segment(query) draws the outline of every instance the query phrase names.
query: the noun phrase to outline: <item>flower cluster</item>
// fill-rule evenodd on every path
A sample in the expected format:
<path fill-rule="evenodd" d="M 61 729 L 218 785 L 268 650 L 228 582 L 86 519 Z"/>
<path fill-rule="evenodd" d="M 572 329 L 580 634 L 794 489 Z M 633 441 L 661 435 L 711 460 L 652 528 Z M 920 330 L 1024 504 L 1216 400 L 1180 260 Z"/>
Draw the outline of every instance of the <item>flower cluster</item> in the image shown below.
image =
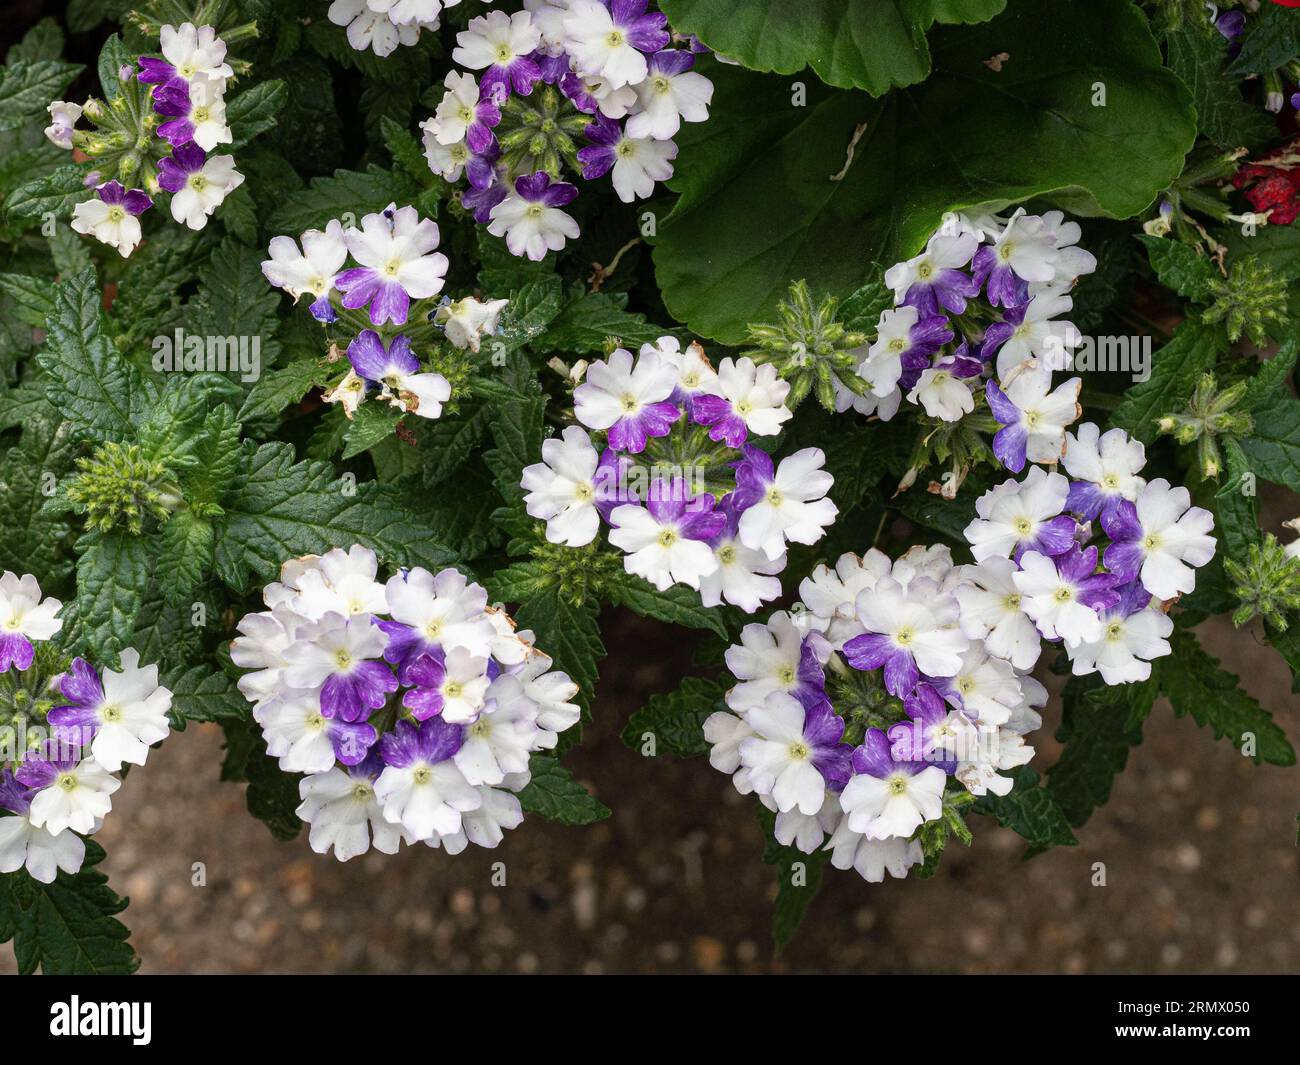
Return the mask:
<path fill-rule="evenodd" d="M 1077 245 L 1081 228 L 1058 211 L 1029 216 L 1020 208 L 1008 219 L 949 214 L 919 255 L 889 267 L 884 276 L 896 304 L 881 313 L 875 335 L 856 368 L 864 386 L 857 390 L 834 378 L 836 410 L 854 409 L 889 421 L 904 399 L 921 406 L 937 431 L 925 434 L 901 487 L 907 488 L 933 455 L 952 456 L 953 468 L 937 489 L 951 499 L 973 466 L 988 454 L 981 433 L 998 429 L 998 424 L 1015 427 L 995 440 L 995 454 L 1010 470 L 1019 471 L 1027 460 L 1051 462 L 1064 445 L 1064 430 L 1078 415 L 1079 378 L 1072 378 L 1053 388 L 1052 370 L 1069 369 L 1082 338 L 1065 316 L 1073 306 L 1069 292 L 1078 277 L 1095 269 L 1096 258 Z"/>
<path fill-rule="evenodd" d="M 5 572 L 0 578 L 0 806 L 12 816 L 0 816 L 0 874 L 24 868 L 41 883 L 52 883 L 59 870 L 76 874 L 85 859 L 83 836 L 97 832 L 111 808 L 111 797 L 122 784 L 116 774 L 127 764 L 144 765 L 151 746 L 168 736 L 171 692 L 159 684 L 157 666 L 141 667 L 134 648 L 121 652 L 121 671 L 99 670 L 81 657 L 67 662 L 48 641 L 62 628 L 60 601 L 43 597 L 36 578 Z"/>
<path fill-rule="evenodd" d="M 714 87 L 709 79 L 691 69 L 698 44 L 674 49 L 664 14 L 647 11 L 647 0 L 525 0 L 525 10 L 510 15 L 496 10 L 474 18 L 458 36 L 453 61 L 474 74 L 452 70 L 445 79 L 446 92 L 435 113 L 423 124 L 425 152 L 431 169 L 449 181 L 468 180 L 461 204 L 495 236 L 504 237 L 511 253 L 537 260 L 579 235 L 579 225 L 563 208 L 577 197 L 577 186 L 560 178 L 566 169 L 589 181 L 609 175 L 616 193 L 626 203 L 652 196 L 656 183 L 670 179 L 678 149 L 673 139 L 683 122 L 706 121 Z"/>
<path fill-rule="evenodd" d="M 873 548 L 864 558 L 843 555 L 832 570 L 823 565 L 800 585 L 801 605 L 745 628 L 726 660 L 739 682 L 726 696 L 732 713 L 715 713 L 705 725 L 714 766 L 732 774 L 741 793 L 755 792 L 776 815 L 777 839 L 810 852 L 826 840 L 834 864 L 877 881 L 933 856 L 970 796 L 1007 794 L 1014 782 L 1003 774 L 1033 756 L 1022 736 L 1037 727 L 1047 692 L 1030 676 L 1045 640 L 1062 647 L 1075 675 L 1098 674 L 1107 686 L 1146 680 L 1154 658 L 1170 654 L 1168 601 L 1194 589 L 1195 571 L 1215 554 L 1211 513 L 1191 505 L 1188 489 L 1139 477 L 1145 462 L 1143 445 L 1116 428 L 1103 433 L 1087 422 L 1069 437 L 1063 460 L 1070 477 L 1034 465 L 1023 480 L 1000 483 L 977 500 L 977 516 L 964 531 L 976 564 L 955 567 L 946 547 L 914 548 L 894 563 Z"/>
<path fill-rule="evenodd" d="M 310 313 L 328 328 L 336 324 L 347 330 L 347 373 L 324 393 L 326 401 L 339 403 L 350 419 L 371 388 L 400 411 L 434 420 L 452 395 L 452 385 L 442 373 L 423 371 L 415 349 L 433 344 L 439 333 L 456 348 L 478 353 L 482 338 L 495 332 L 507 300 L 436 299 L 443 290 L 449 259 L 437 249 L 441 235 L 434 221 L 420 218 L 415 207 L 390 204 L 384 211 L 364 216 L 358 228 L 331 219 L 323 230 L 306 230 L 299 242 L 288 236 L 273 237 L 261 269 L 268 281 L 298 299 L 305 294 L 311 295 Z M 354 265 L 345 267 L 350 255 Z"/>
<path fill-rule="evenodd" d="M 218 145 L 232 143 L 232 133 L 226 121 L 224 93 L 233 70 L 226 60 L 226 45 L 211 26 L 198 27 L 188 22 L 178 27 L 164 25 L 160 35 L 162 57 L 142 56 L 117 71 L 117 84 L 104 90 L 112 97 L 107 102 L 93 99 L 81 105 L 57 101 L 48 106 L 52 124 L 44 132 L 58 147 L 81 150 L 95 166 L 86 179 L 96 196 L 74 206 L 72 228 L 118 250 L 124 258 L 130 255 L 142 237 L 140 218 L 161 190 L 169 193 L 172 218 L 194 230 L 202 229 L 213 212 L 244 180 L 229 154 L 210 155 Z M 95 126 L 90 130 L 78 130 L 75 125 L 83 116 Z"/>
<path fill-rule="evenodd" d="M 441 10 L 457 5 L 461 0 L 333 0 L 327 13 L 330 22 L 346 28 L 347 41 L 355 51 L 371 49 L 379 57 L 387 57 L 400 45 L 413 45 L 418 42 L 421 31 L 434 31 L 439 29 Z"/>
<path fill-rule="evenodd" d="M 345 861 L 370 849 L 393 854 L 404 841 L 458 852 L 470 842 L 493 848 L 523 817 L 517 793 L 529 783 L 529 753 L 555 747 L 559 733 L 578 722 L 577 686 L 534 646 L 531 632 L 517 632 L 505 612 L 488 605 L 486 591 L 451 568 L 435 574 L 415 566 L 379 583 L 374 552 L 355 546 L 285 562 L 280 580 L 264 588 L 265 611 L 245 615 L 230 649 L 233 662 L 250 670 L 239 681 L 271 754 L 285 772 L 301 773 L 299 816 L 309 824 L 312 849 Z"/>
<path fill-rule="evenodd" d="M 781 594 L 776 575 L 785 568 L 787 543 L 815 544 L 838 514 L 827 494 L 833 482 L 820 449 L 806 448 L 775 462 L 771 454 L 750 442 L 750 437 L 774 437 L 792 413 L 784 403 L 790 387 L 771 365 L 756 365 L 750 358 L 724 359 L 715 371 L 696 342 L 683 351 L 675 338 L 667 337 L 641 347 L 638 357 L 621 348 L 590 367 L 574 394 L 576 420 L 604 439 L 599 450 L 588 431 L 577 425 L 543 442 L 542 462 L 525 468 L 522 479 L 527 513 L 546 522 L 546 539 L 578 548 L 596 539 L 602 520 L 610 526 L 609 542 L 626 553 L 624 568 L 664 590 L 676 583 L 700 590 L 705 605 L 727 602 L 750 612 Z"/>

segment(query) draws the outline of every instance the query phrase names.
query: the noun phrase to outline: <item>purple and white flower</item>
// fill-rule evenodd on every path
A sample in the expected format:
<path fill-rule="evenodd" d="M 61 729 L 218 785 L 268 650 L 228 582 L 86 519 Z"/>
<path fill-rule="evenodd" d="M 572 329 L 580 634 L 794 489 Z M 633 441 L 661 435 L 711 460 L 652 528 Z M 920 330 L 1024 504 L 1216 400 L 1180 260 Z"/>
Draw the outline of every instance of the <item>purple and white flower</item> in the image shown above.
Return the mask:
<path fill-rule="evenodd" d="M 379 384 L 382 397 L 404 413 L 413 413 L 425 418 L 436 419 L 441 415 L 443 404 L 451 397 L 450 383 L 440 373 L 420 372 L 419 361 L 411 349 L 409 339 L 404 335 L 395 336 L 386 348 L 378 333 L 364 329 L 348 346 L 348 358 L 355 372 L 368 382 Z"/>
<path fill-rule="evenodd" d="M 542 442 L 542 462 L 530 465 L 523 470 L 521 485 L 526 490 L 525 507 L 529 515 L 546 521 L 546 537 L 548 541 L 579 548 L 593 541 L 599 532 L 600 516 L 596 506 L 597 494 L 596 477 L 599 455 L 586 432 L 578 426 L 568 426 L 559 438 L 548 438 Z"/>
<path fill-rule="evenodd" d="M 1022 597 L 1022 608 L 1047 639 L 1062 639 L 1070 649 L 1098 640 L 1103 633 L 1099 612 L 1118 603 L 1119 595 L 1115 588 L 1121 579 L 1113 573 L 1098 572 L 1096 547 L 1081 549 L 1076 545 L 1053 558 L 1030 550 L 1019 559 L 1020 570 L 1013 575 L 1013 580 Z"/>
<path fill-rule="evenodd" d="M 1066 427 L 1078 419 L 1082 408 L 1077 402 L 1083 381 L 1077 377 L 1068 379 L 1053 390 L 1049 372 L 1021 373 L 1008 385 L 1005 392 L 991 379 L 985 387 L 991 413 L 1003 427 L 993 438 L 994 455 L 1011 472 L 1019 473 L 1028 461 L 1052 465 L 1060 460 L 1066 445 Z"/>
<path fill-rule="evenodd" d="M 756 365 L 748 356 L 739 359 L 723 358 L 716 373 L 716 394 L 701 392 L 694 397 L 691 407 L 692 418 L 696 423 L 710 427 L 709 437 L 735 448 L 741 447 L 750 433 L 759 436 L 773 436 L 779 433 L 782 425 L 794 415 L 784 402 L 790 390 L 789 382 L 779 377 L 773 364 Z"/>
<path fill-rule="evenodd" d="M 1214 525 L 1213 515 L 1203 508 L 1191 506 L 1190 493 L 1182 486 L 1172 487 L 1166 479 L 1158 478 L 1143 485 L 1134 502 L 1122 501 L 1102 520 L 1104 529 L 1113 542 L 1105 551 L 1104 562 L 1124 583 L 1138 577 L 1147 591 L 1163 601 L 1193 591 L 1195 584 L 1195 568 L 1208 564 L 1215 552 L 1215 540 L 1210 534 Z"/>
<path fill-rule="evenodd" d="M 7 569 L 0 577 L 0 673 L 15 668 L 21 671 L 28 669 L 34 660 L 34 643 L 49 640 L 62 629 L 63 621 L 57 617 L 63 606 L 62 602 L 52 597 L 43 597 L 38 580 L 28 573 L 20 577 Z"/>
<path fill-rule="evenodd" d="M 653 195 L 656 183 L 669 180 L 673 173 L 672 161 L 677 157 L 677 147 L 671 139 L 633 138 L 615 121 L 601 114 L 585 130 L 591 144 L 578 150 L 577 156 L 585 179 L 592 180 L 611 172 L 612 185 L 621 200 L 627 204 Z"/>
<path fill-rule="evenodd" d="M 665 15 L 647 12 L 647 0 L 609 0 L 608 5 L 597 0 L 571 0 L 568 14 L 563 20 L 567 50 L 574 60 L 578 73 L 587 76 L 599 76 L 614 88 L 638 84 L 646 79 L 649 68 L 646 56 L 666 47 L 670 41 Z"/>
<path fill-rule="evenodd" d="M 71 227 L 77 232 L 88 235 L 117 250 L 123 258 L 128 257 L 139 244 L 142 234 L 139 216 L 152 206 L 152 199 L 142 191 L 136 189 L 126 190 L 118 181 L 110 181 L 98 187 L 95 198 L 80 202 L 74 206 Z"/>
<path fill-rule="evenodd" d="M 528 96 L 543 74 L 533 55 L 541 43 L 541 35 L 529 12 L 522 11 L 511 14 L 493 10 L 471 20 L 466 30 L 457 34 L 457 46 L 451 55 L 454 61 L 471 70 L 484 70 L 480 83 L 483 91 L 491 94 L 497 86 L 504 92 Z"/>
<path fill-rule="evenodd" d="M 838 508 L 827 496 L 834 478 L 824 470 L 825 455 L 819 448 L 806 448 L 786 457 L 774 469 L 772 456 L 748 444 L 744 449 L 745 461 L 737 468 L 735 505 L 744 510 L 739 522 L 739 534 L 744 545 L 764 552 L 770 560 L 783 554 L 787 543 L 813 544 L 819 540 L 838 513 Z"/>
<path fill-rule="evenodd" d="M 172 692 L 158 683 L 158 667 L 153 664 L 140 668 L 138 651 L 128 648 L 121 652 L 121 672 L 104 669 L 102 679 L 92 666 L 82 658 L 74 659 L 69 670 L 59 678 L 59 694 L 67 701 L 50 710 L 48 717 L 55 738 L 66 745 L 88 748 L 97 763 L 109 772 L 118 772 L 125 763 L 145 765 L 150 746 L 166 738 L 170 730 L 167 714 L 171 706 Z"/>
<path fill-rule="evenodd" d="M 414 207 L 391 204 L 382 212 L 366 215 L 359 228 L 349 227 L 344 234 L 349 253 L 361 265 L 338 274 L 336 285 L 344 293 L 343 306 L 353 309 L 369 306 L 370 320 L 376 327 L 390 321 L 400 325 L 406 323 L 411 300 L 433 297 L 441 291 L 449 264 L 446 256 L 435 250 L 439 243 L 439 230 L 436 222 L 420 218 Z"/>
<path fill-rule="evenodd" d="M 1122 429 L 1114 428 L 1102 433 L 1096 424 L 1090 422 L 1079 425 L 1077 434 L 1067 434 L 1062 463 L 1072 479 L 1066 508 L 1086 520 L 1111 520 L 1122 500 L 1135 501 L 1146 481 L 1138 475 L 1145 465 L 1145 448 L 1141 441 L 1132 439 Z"/>
<path fill-rule="evenodd" d="M 873 728 L 868 730 L 862 745 L 853 751 L 852 760 L 853 775 L 844 788 L 840 800 L 849 829 L 870 839 L 909 838 L 922 823 L 940 818 L 943 813 L 943 794 L 948 775 L 938 766 L 894 760 L 889 739 L 882 730 Z"/>
<path fill-rule="evenodd" d="M 666 436 L 682 413 L 669 399 L 677 383 L 677 375 L 672 364 L 664 361 L 652 350 L 635 359 L 629 351 L 619 347 L 605 361 L 593 363 L 588 369 L 584 383 L 574 390 L 574 412 L 580 422 L 592 429 L 607 431 L 610 447 L 634 454 L 643 451 L 649 438 Z"/>
<path fill-rule="evenodd" d="M 0 770 L 0 808 L 17 816 L 0 818 L 0 874 L 8 874 L 24 868 L 38 883 L 51 884 L 60 870 L 74 875 L 80 870 L 85 858 L 85 842 L 74 832 L 66 829 L 58 833 L 34 825 L 30 819 L 31 800 L 35 792 L 16 780 L 10 769 Z"/>
<path fill-rule="evenodd" d="M 170 208 L 173 219 L 195 230 L 203 229 L 211 215 L 227 196 L 243 183 L 245 177 L 235 169 L 233 156 L 225 155 L 208 157 L 202 148 L 192 141 L 175 147 L 171 155 L 161 160 L 158 175 L 159 186 L 172 194 Z"/>
<path fill-rule="evenodd" d="M 504 237 L 512 254 L 525 255 L 532 261 L 541 261 L 548 251 L 559 251 L 568 239 L 576 238 L 580 231 L 576 220 L 559 209 L 577 197 L 577 189 L 572 184 L 554 181 L 544 171 L 532 175 L 519 177 L 503 199 L 490 210 L 489 232 L 495 236 Z"/>
<path fill-rule="evenodd" d="M 715 510 L 713 496 L 690 497 L 679 481 L 659 496 L 652 495 L 646 505 L 625 504 L 614 509 L 611 515 L 610 543 L 628 553 L 623 563 L 627 572 L 644 578 L 662 592 L 677 582 L 699 590 L 701 578 L 716 571 L 718 563 L 708 542 L 720 533 L 726 522 L 726 514 Z"/>
<path fill-rule="evenodd" d="M 753 733 L 739 743 L 739 762 L 749 770 L 749 781 L 757 795 L 771 796 L 779 811 L 797 810 L 806 815 L 815 815 L 821 810 L 828 789 L 841 790 L 848 779 L 852 748 L 840 742 L 845 725 L 825 699 L 808 708 L 786 693 L 774 692 L 748 712 L 744 721 Z"/>

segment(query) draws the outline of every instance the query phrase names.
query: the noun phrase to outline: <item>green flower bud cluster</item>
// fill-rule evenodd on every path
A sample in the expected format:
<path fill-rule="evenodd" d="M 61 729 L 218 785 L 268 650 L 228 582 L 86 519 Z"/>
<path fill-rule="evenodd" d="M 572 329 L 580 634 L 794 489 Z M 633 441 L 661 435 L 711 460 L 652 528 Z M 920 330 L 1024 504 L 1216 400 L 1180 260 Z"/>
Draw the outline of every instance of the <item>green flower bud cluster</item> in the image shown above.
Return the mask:
<path fill-rule="evenodd" d="M 104 531 L 123 526 L 133 534 L 141 534 L 149 517 L 164 522 L 181 503 L 180 487 L 176 485 L 166 464 L 157 459 L 146 457 L 139 445 L 108 442 L 98 446 L 91 456 L 77 459 L 78 471 L 67 485 L 66 496 L 78 511 L 87 515 L 87 527 Z"/>
<path fill-rule="evenodd" d="M 1225 559 L 1225 570 L 1233 585 L 1232 592 L 1242 605 L 1233 614 L 1233 623 L 1239 627 L 1258 615 L 1280 632 L 1288 628 L 1287 614 L 1300 609 L 1300 560 L 1289 555 L 1273 534 L 1268 533 L 1262 544 L 1251 544 L 1245 564 L 1233 559 Z"/>
<path fill-rule="evenodd" d="M 1216 480 L 1223 467 L 1223 459 L 1217 437 L 1245 437 L 1253 431 L 1253 420 L 1249 412 L 1234 410 L 1247 390 L 1248 382 L 1240 382 L 1221 391 L 1217 391 L 1217 380 L 1213 374 L 1202 375 L 1184 412 L 1168 414 L 1158 419 L 1157 425 L 1159 433 L 1171 435 L 1181 445 L 1196 443 L 1198 448 L 1198 462 L 1203 477 Z"/>
<path fill-rule="evenodd" d="M 501 121 L 495 131 L 502 150 L 502 158 L 509 174 L 513 177 L 544 171 L 554 180 L 560 179 L 565 165 L 577 169 L 577 139 L 591 121 L 591 117 L 577 111 L 556 87 L 549 85 L 537 86 L 530 96 L 512 96 L 502 108 Z"/>
<path fill-rule="evenodd" d="M 1206 323 L 1225 322 L 1229 340 L 1235 342 L 1245 335 L 1257 346 L 1264 346 L 1268 341 L 1268 325 L 1285 321 L 1288 294 L 1286 280 L 1278 276 L 1268 264 L 1247 257 L 1233 262 L 1228 278 L 1216 278 L 1208 282 L 1213 301 L 1202 317 Z"/>

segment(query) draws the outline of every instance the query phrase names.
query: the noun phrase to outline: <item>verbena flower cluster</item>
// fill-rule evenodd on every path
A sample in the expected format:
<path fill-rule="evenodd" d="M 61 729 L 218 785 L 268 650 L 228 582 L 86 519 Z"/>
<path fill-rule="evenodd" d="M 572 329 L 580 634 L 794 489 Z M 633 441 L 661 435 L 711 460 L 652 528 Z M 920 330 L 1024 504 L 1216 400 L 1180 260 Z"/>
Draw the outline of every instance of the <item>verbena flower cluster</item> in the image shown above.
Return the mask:
<path fill-rule="evenodd" d="M 117 71 L 117 85 L 105 88 L 109 101 L 90 99 L 83 106 L 59 100 L 49 105 L 51 121 L 45 135 L 60 148 L 80 150 L 95 166 L 86 179 L 96 196 L 75 205 L 71 227 L 129 256 L 142 239 L 140 218 L 161 191 L 169 193 L 172 218 L 194 230 L 203 229 L 212 213 L 244 180 L 230 154 L 211 154 L 218 145 L 232 143 L 232 132 L 226 121 L 225 89 L 234 72 L 226 60 L 226 45 L 211 26 L 180 25 L 160 28 L 161 57 L 141 56 Z M 83 117 L 95 127 L 79 131 L 75 125 Z"/>
<path fill-rule="evenodd" d="M 1051 370 L 1065 368 L 1081 337 L 1064 315 L 1073 308 L 1069 291 L 1079 276 L 1096 270 L 1095 256 L 1077 246 L 1081 228 L 1058 211 L 1029 216 L 1020 209 L 1007 219 L 990 216 L 974 219 L 951 213 L 917 256 L 889 267 L 884 276 L 896 304 L 880 314 L 876 334 L 857 370 L 870 389 L 859 396 L 836 380 L 837 408 L 892 419 L 904 398 L 941 422 L 956 422 L 977 410 L 987 383 L 995 379 L 1035 424 L 1033 447 L 1038 451 L 1038 438 L 1058 435 L 1073 418 L 1080 382 L 1077 377 L 1051 390 Z"/>
<path fill-rule="evenodd" d="M 609 543 L 625 552 L 624 568 L 664 590 L 677 583 L 699 590 L 706 606 L 727 602 L 750 612 L 779 595 L 787 543 L 815 544 L 836 517 L 837 507 L 826 495 L 833 483 L 821 449 L 805 448 L 777 462 L 751 438 L 774 438 L 792 413 L 784 404 L 790 387 L 771 365 L 757 365 L 747 357 L 724 359 L 715 371 L 697 342 L 682 350 L 675 337 L 661 337 L 656 344 L 643 344 L 637 357 L 622 347 L 587 369 L 584 381 L 574 390 L 574 414 L 580 423 L 543 442 L 542 462 L 525 468 L 522 479 L 527 513 L 545 520 L 547 540 L 577 548 L 595 541 L 603 520 L 609 527 Z"/>
<path fill-rule="evenodd" d="M 0 874 L 24 869 L 39 882 L 52 883 L 60 870 L 72 874 L 81 869 L 85 856 L 84 837 L 98 831 L 111 808 L 113 795 L 122 785 L 116 774 L 127 764 L 144 765 L 151 745 L 167 738 L 172 692 L 159 684 L 157 666 L 140 666 L 138 652 L 128 648 L 121 653 L 121 671 L 99 670 L 81 657 L 68 661 L 49 641 L 62 629 L 61 602 L 43 595 L 35 577 L 6 571 L 0 577 L 0 808 L 13 816 L 0 816 Z"/>
<path fill-rule="evenodd" d="M 423 371 L 416 349 L 432 343 L 440 333 L 455 347 L 478 353 L 482 338 L 495 332 L 507 300 L 480 301 L 472 297 L 438 300 L 449 265 L 446 255 L 436 250 L 441 236 L 437 223 L 420 217 L 415 207 L 390 205 L 383 211 L 363 216 L 359 228 L 331 219 L 323 230 L 310 229 L 297 241 L 285 235 L 272 238 L 262 269 L 267 280 L 297 299 L 309 293 L 311 314 L 327 327 L 337 323 L 351 334 L 345 348 L 350 369 L 324 393 L 326 402 L 339 403 L 350 419 L 371 388 L 377 388 L 379 397 L 401 411 L 436 420 L 452 393 L 452 385 L 442 373 Z M 367 323 L 359 312 L 368 311 L 369 328 L 356 328 Z M 344 268 L 350 256 L 354 265 Z M 353 312 L 341 320 L 341 312 Z"/>
<path fill-rule="evenodd" d="M 431 169 L 449 181 L 468 180 L 460 202 L 516 255 L 538 260 L 580 234 L 579 224 L 563 208 L 578 196 L 577 186 L 561 179 L 567 171 L 592 181 L 608 174 L 619 199 L 628 203 L 651 196 L 657 183 L 670 179 L 678 149 L 673 139 L 683 122 L 706 121 L 714 87 L 708 78 L 692 70 L 698 43 L 675 48 L 663 14 L 647 10 L 647 0 L 525 0 L 525 10 L 510 14 L 494 10 L 473 19 L 458 37 L 452 60 L 475 74 L 452 70 L 445 79 L 446 92 L 434 115 L 423 124 L 425 152 Z"/>
<path fill-rule="evenodd" d="M 421 32 L 438 30 L 442 9 L 456 6 L 461 0 L 333 0 L 326 15 L 333 24 L 346 27 L 347 40 L 353 49 L 360 51 L 371 50 L 380 57 L 387 57 L 400 45 L 413 45 L 418 42 Z"/>
<path fill-rule="evenodd" d="M 517 794 L 530 782 L 529 753 L 555 747 L 559 733 L 578 722 L 577 685 L 564 674 L 502 610 L 488 605 L 486 591 L 452 568 L 434 574 L 420 567 L 401 570 L 380 584 L 375 553 L 356 545 L 284 563 L 280 580 L 264 588 L 265 611 L 245 615 L 230 649 L 233 662 L 249 671 L 239 681 L 271 754 L 285 772 L 302 773 L 298 814 L 309 826 L 312 849 L 345 861 L 374 847 L 385 854 L 417 841 L 458 854 L 469 842 L 492 848 L 524 818 Z"/>
<path fill-rule="evenodd" d="M 934 855 L 966 795 L 1007 794 L 1014 781 L 1003 774 L 1033 757 L 1023 735 L 1038 727 L 1047 692 L 1031 675 L 1045 640 L 1063 649 L 1075 676 L 1097 673 L 1108 686 L 1146 680 L 1154 658 L 1170 654 L 1168 602 L 1195 588 L 1195 570 L 1215 554 L 1211 513 L 1191 504 L 1187 488 L 1138 476 L 1146 460 L 1142 443 L 1087 422 L 1067 442 L 1062 460 L 1071 478 L 1035 465 L 1022 480 L 1005 480 L 978 499 L 976 519 L 964 530 L 976 564 L 954 566 L 947 547 L 914 548 L 894 563 L 878 551 L 840 557 L 833 571 L 822 565 L 801 584 L 797 609 L 746 627 L 725 658 L 739 683 L 726 694 L 731 713 L 714 713 L 705 724 L 713 764 L 775 812 L 777 841 L 809 853 L 825 843 L 837 868 L 853 867 L 869 881 L 903 876 L 910 867 Z"/>

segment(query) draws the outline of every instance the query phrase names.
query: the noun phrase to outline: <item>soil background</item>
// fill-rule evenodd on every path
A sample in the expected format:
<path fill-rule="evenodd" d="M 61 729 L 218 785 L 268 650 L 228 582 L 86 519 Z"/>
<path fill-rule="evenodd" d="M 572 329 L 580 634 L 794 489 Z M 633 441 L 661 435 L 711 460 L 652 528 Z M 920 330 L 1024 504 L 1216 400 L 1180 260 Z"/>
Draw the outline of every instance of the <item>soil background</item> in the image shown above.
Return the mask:
<path fill-rule="evenodd" d="M 245 811 L 242 786 L 218 782 L 222 737 L 214 725 L 175 734 L 125 784 L 98 839 L 109 852 L 103 867 L 115 889 L 132 900 L 124 916 L 146 973 L 540 972 L 563 973 L 774 972 L 1065 972 L 1298 972 L 1300 967 L 1300 855 L 1295 846 L 1300 772 L 1253 764 L 1159 702 L 1108 803 L 1077 833 L 1080 843 L 1021 863 L 1022 840 L 984 818 L 973 819 L 974 846 L 951 845 L 936 878 L 871 884 L 832 869 L 798 936 L 780 959 L 772 955 L 770 925 L 776 873 L 759 859 L 763 842 L 752 804 L 703 759 L 644 758 L 617 738 L 625 720 L 652 694 L 672 688 L 690 667 L 690 641 L 676 630 L 621 612 L 607 614 L 602 635 L 612 653 L 603 663 L 594 724 L 567 764 L 615 813 L 591 828 L 564 828 L 532 817 L 493 852 L 473 847 L 455 858 L 417 845 L 393 857 L 372 853 L 344 864 L 312 854 L 305 836 L 283 845 Z M 1250 629 L 1235 631 L 1220 618 L 1202 627 L 1201 639 L 1276 716 L 1294 742 L 1300 738 L 1300 713 L 1283 660 Z M 64 5 L 10 0 L 0 47 Z M 1051 703 L 1035 742 L 1039 772 L 1055 761 L 1059 703 Z M 11 948 L 0 944 L 0 974 L 15 971 Z M 1295 508 L 1269 506 L 1271 530 Z M 506 884 L 493 887 L 494 863 L 504 863 Z M 1105 886 L 1093 886 L 1096 862 L 1105 863 Z M 206 883 L 195 887 L 195 863 L 202 862 Z"/>

